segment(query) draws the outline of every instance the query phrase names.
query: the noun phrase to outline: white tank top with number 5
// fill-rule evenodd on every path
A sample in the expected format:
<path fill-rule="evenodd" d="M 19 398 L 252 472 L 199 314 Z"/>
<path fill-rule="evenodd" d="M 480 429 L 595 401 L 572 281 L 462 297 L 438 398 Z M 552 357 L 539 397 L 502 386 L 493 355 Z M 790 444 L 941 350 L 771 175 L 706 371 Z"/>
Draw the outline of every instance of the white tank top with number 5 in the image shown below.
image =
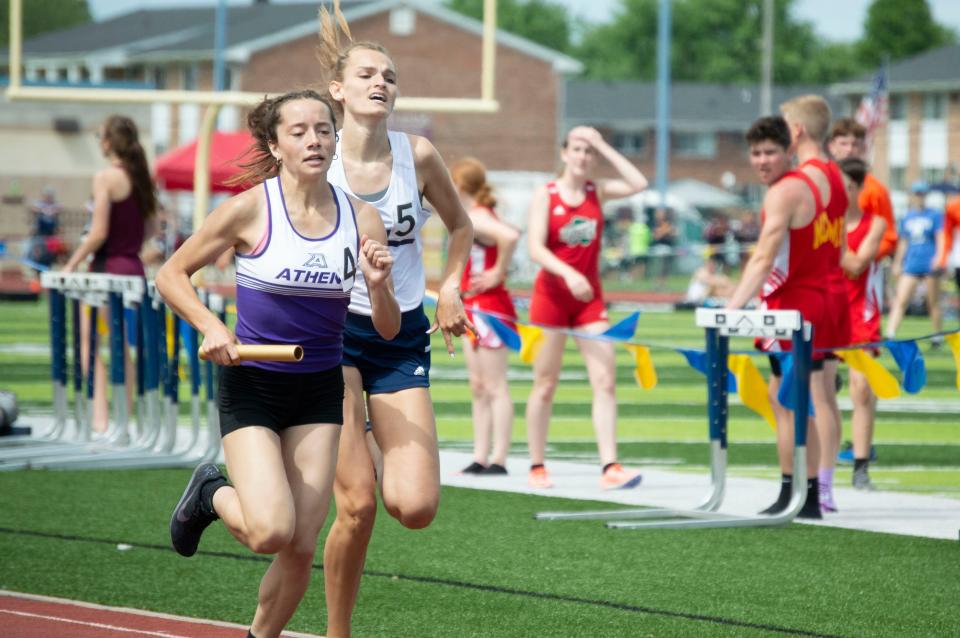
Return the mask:
<path fill-rule="evenodd" d="M 425 277 L 423 264 L 421 230 L 429 215 L 422 205 L 418 185 L 414 156 L 407 133 L 388 131 L 393 160 L 390 182 L 381 198 L 368 202 L 378 210 L 387 231 L 389 247 L 394 259 L 392 275 L 396 296 L 401 312 L 411 311 L 422 303 L 425 291 Z M 362 274 L 358 268 L 349 306 L 349 312 L 370 316 L 371 310 L 368 289 Z M 344 190 L 355 198 L 363 200 L 351 188 L 347 180 L 342 161 L 341 141 L 337 143 L 337 156 L 328 172 L 328 181 Z"/>

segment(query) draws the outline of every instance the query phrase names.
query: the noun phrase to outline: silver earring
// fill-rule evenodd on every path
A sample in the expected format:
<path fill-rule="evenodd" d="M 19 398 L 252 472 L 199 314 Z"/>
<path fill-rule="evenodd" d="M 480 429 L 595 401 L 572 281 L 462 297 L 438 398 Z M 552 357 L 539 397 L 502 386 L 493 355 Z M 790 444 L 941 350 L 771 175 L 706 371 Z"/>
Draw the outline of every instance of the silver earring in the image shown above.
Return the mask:
<path fill-rule="evenodd" d="M 335 152 L 332 157 L 333 160 L 337 160 L 338 158 L 338 156 L 336 152 Z"/>

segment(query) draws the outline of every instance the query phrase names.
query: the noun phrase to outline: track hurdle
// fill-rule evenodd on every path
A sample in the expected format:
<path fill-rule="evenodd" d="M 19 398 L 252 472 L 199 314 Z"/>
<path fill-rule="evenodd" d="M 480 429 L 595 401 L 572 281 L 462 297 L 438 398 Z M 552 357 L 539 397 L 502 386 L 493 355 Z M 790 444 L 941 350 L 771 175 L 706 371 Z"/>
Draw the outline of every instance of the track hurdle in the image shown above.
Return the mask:
<path fill-rule="evenodd" d="M 220 449 L 219 426 L 214 398 L 212 364 L 202 370 L 195 344 L 199 340 L 193 327 L 185 328 L 191 391 L 190 427 L 186 438 L 177 426 L 179 408 L 177 398 L 179 383 L 180 330 L 175 322 L 173 353 L 168 353 L 166 337 L 166 307 L 152 282 L 147 285 L 143 278 L 84 273 L 53 273 L 44 273 L 41 282 L 50 294 L 52 375 L 54 390 L 54 423 L 50 431 L 34 437 L 23 437 L 17 446 L 0 447 L 0 470 L 31 468 L 62 468 L 191 467 L 199 462 L 216 459 Z M 112 409 L 108 431 L 99 435 L 92 432 L 93 365 L 84 379 L 80 366 L 80 303 L 91 305 L 92 325 L 90 339 L 91 365 L 97 346 L 96 315 L 98 306 L 109 304 L 110 382 L 112 389 Z M 136 325 L 136 379 L 127 379 L 123 361 L 126 345 L 124 309 L 132 311 Z M 67 342 L 66 301 L 72 300 L 73 373 L 74 405 L 72 420 L 67 399 Z M 126 388 L 136 382 L 136 431 L 132 434 Z M 201 387 L 207 388 L 207 433 L 203 436 L 199 392 Z M 202 295 L 222 317 L 225 305 L 218 295 Z"/>
<path fill-rule="evenodd" d="M 809 382 L 812 352 L 812 326 L 804 322 L 799 311 L 749 311 L 699 308 L 696 312 L 696 325 L 705 329 L 707 362 L 708 400 L 708 418 L 711 460 L 710 489 L 701 502 L 691 509 L 650 508 L 579 512 L 542 512 L 535 515 L 536 520 L 607 520 L 606 527 L 616 529 L 662 529 L 777 526 L 791 522 L 803 506 L 807 495 L 806 456 L 806 439 L 810 397 Z M 771 337 L 791 340 L 795 360 L 792 394 L 796 408 L 794 412 L 795 442 L 793 461 L 794 477 L 789 505 L 783 513 L 776 515 L 739 516 L 718 512 L 726 494 L 728 396 L 727 387 L 729 341 L 731 337 Z"/>
<path fill-rule="evenodd" d="M 84 273 L 67 273 L 48 271 L 41 274 L 41 284 L 48 290 L 50 319 L 51 367 L 54 401 L 54 424 L 50 431 L 39 435 L 32 440 L 19 440 L 15 449 L 7 445 L 0 449 L 0 460 L 9 462 L 19 458 L 25 459 L 35 455 L 39 450 L 51 454 L 64 454 L 75 453 L 106 442 L 122 444 L 129 436 L 126 430 L 126 403 L 119 405 L 114 401 L 114 418 L 108 431 L 95 441 L 91 433 L 92 411 L 93 366 L 88 370 L 86 400 L 82 393 L 83 382 L 80 364 L 80 302 L 92 305 L 90 340 L 90 361 L 92 365 L 97 340 L 96 321 L 96 307 L 110 303 L 112 316 L 111 332 L 118 330 L 119 343 L 122 347 L 123 306 L 134 307 L 143 295 L 145 287 L 143 278 Z M 72 437 L 68 431 L 69 413 L 67 394 L 67 340 L 66 299 L 72 300 L 73 367 L 75 399 Z M 119 361 L 119 370 L 111 368 L 111 382 L 122 381 L 123 368 L 122 357 Z M 118 357 L 111 356 L 112 363 Z"/>

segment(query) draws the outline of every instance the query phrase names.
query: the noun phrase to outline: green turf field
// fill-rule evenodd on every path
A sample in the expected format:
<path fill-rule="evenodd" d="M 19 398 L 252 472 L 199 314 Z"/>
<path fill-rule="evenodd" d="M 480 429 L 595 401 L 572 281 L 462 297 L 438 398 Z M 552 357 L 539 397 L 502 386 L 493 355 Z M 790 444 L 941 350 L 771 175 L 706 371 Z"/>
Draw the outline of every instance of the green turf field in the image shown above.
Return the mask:
<path fill-rule="evenodd" d="M 956 613 L 960 587 L 960 543 L 800 525 L 779 529 L 629 532 L 606 530 L 596 523 L 534 523 L 530 514 L 543 509 L 596 509 L 611 505 L 444 487 L 440 515 L 428 530 L 409 532 L 381 511 L 356 612 L 356 636 L 796 636 L 893 637 L 960 636 Z M 264 561 L 238 545 L 219 525 L 210 529 L 196 558 L 182 559 L 168 549 L 167 519 L 189 473 L 183 470 L 0 473 L 0 588 L 245 623 L 251 618 Z M 870 469 L 880 488 L 960 496 L 960 398 L 950 351 L 928 352 L 923 345 L 929 373 L 929 388 L 907 400 L 886 402 L 877 427 L 879 461 Z M 645 392 L 633 383 L 628 354 L 618 353 L 621 455 L 628 463 L 702 472 L 707 464 L 704 382 L 675 352 L 656 350 L 653 355 L 661 385 Z M 0 304 L 0 388 L 16 391 L 26 412 L 50 410 L 50 394 L 45 307 L 31 304 Z M 551 458 L 596 460 L 589 415 L 590 394 L 578 356 L 569 350 L 551 432 Z M 443 446 L 461 449 L 470 445 L 470 402 L 461 357 L 447 358 L 438 338 L 434 342 L 433 390 Z M 730 426 L 730 473 L 745 476 L 776 476 L 773 431 L 752 413 L 734 405 Z M 642 316 L 638 339 L 697 348 L 701 343 L 690 313 Z M 314 584 L 290 628 L 315 633 L 325 628 L 319 553 Z M 513 360 L 511 389 L 517 405 L 514 454 L 524 455 L 523 403 L 530 389 L 529 368 Z M 904 336 L 924 334 L 929 323 L 912 318 L 904 325 Z M 917 411 L 918 400 L 936 403 L 936 412 Z"/>

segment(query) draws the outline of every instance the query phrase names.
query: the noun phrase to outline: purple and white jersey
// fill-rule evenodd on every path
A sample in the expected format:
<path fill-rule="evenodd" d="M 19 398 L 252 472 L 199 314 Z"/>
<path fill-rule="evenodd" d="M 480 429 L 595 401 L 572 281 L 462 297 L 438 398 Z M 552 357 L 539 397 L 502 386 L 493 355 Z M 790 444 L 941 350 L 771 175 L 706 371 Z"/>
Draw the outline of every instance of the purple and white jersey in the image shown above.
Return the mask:
<path fill-rule="evenodd" d="M 310 238 L 300 235 L 291 223 L 286 209 L 279 176 L 264 181 L 267 199 L 268 227 L 266 238 L 258 252 L 237 256 L 237 317 L 236 334 L 240 342 L 246 344 L 298 344 L 304 347 L 304 359 L 299 362 L 247 362 L 243 364 L 281 372 L 311 372 L 329 369 L 341 363 L 344 325 L 351 292 L 358 274 L 359 234 L 354 212 L 348 197 L 341 189 L 331 185 L 337 208 L 337 223 L 326 237 Z"/>
<path fill-rule="evenodd" d="M 423 207 L 418 187 L 415 160 L 408 134 L 395 131 L 388 131 L 392 154 L 392 169 L 390 182 L 386 190 L 378 200 L 368 202 L 379 211 L 388 236 L 388 245 L 394 260 L 391 270 L 395 297 L 402 313 L 417 308 L 423 301 L 425 290 L 425 274 L 422 256 L 422 245 L 421 230 L 431 214 Z M 367 286 L 362 274 L 358 272 L 349 309 L 351 313 L 370 316 L 372 312 Z M 337 153 L 328 174 L 328 180 L 359 200 L 363 198 L 350 189 L 342 162 L 342 140 L 338 140 Z"/>

